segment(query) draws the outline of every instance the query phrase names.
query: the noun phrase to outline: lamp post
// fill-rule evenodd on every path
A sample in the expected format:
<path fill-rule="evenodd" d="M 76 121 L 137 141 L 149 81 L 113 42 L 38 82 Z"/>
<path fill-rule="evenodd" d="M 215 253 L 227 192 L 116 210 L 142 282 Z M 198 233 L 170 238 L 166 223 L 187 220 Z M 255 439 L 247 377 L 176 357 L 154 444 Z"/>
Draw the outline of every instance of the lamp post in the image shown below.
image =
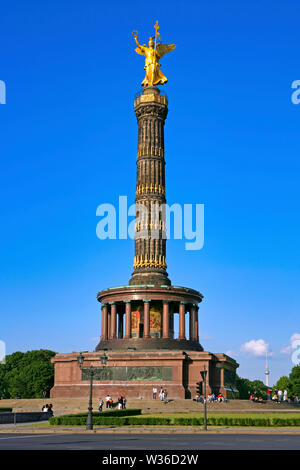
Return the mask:
<path fill-rule="evenodd" d="M 204 370 L 201 371 L 201 375 L 203 380 L 204 386 L 204 431 L 207 431 L 207 411 L 206 394 L 206 381 L 207 373 L 206 366 L 204 366 Z"/>
<path fill-rule="evenodd" d="M 92 366 L 88 367 L 86 367 L 86 370 L 90 377 L 90 390 L 89 401 L 88 412 L 86 428 L 88 430 L 92 430 L 93 428 L 92 414 L 93 406 L 92 408 L 93 387 L 93 378 L 95 374 L 95 368 Z M 78 363 L 80 368 L 82 368 L 84 361 L 84 357 L 81 351 L 79 355 L 77 358 Z M 107 357 L 104 351 L 104 355 L 100 357 L 100 361 L 103 366 L 105 366 L 107 362 Z"/>
<path fill-rule="evenodd" d="M 204 386 L 204 430 L 207 431 L 207 406 L 206 389 L 206 381 L 207 373 L 206 366 L 204 366 L 204 370 L 200 372 L 203 380 Z"/>

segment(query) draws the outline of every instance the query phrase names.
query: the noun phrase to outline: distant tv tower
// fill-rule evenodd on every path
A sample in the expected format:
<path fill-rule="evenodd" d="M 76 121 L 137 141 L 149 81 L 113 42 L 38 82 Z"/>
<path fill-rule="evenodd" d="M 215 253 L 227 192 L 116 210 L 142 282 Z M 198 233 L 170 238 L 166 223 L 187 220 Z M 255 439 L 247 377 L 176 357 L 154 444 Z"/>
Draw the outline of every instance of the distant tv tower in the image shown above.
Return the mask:
<path fill-rule="evenodd" d="M 269 386 L 269 376 L 270 372 L 268 364 L 268 353 L 266 350 L 266 359 L 265 376 L 266 376 L 265 383 L 268 388 Z"/>

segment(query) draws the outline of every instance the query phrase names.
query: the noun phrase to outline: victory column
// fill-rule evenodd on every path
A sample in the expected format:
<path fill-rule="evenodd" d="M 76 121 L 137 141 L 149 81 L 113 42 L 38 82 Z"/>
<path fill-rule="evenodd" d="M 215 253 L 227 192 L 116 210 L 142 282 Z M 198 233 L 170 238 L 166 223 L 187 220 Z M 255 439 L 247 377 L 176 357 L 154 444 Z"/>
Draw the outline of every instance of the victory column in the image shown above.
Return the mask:
<path fill-rule="evenodd" d="M 155 26 L 155 36 L 149 38 L 148 46 L 139 44 L 137 30 L 132 33 L 137 46 L 135 51 L 145 57 L 145 77 L 142 83 L 143 90 L 135 96 L 134 105 L 138 126 L 135 238 L 134 270 L 128 285 L 103 290 L 96 296 L 101 305 L 101 337 L 95 352 L 86 353 L 83 367 L 79 367 L 77 361 L 78 353 L 66 354 L 57 354 L 53 360 L 55 364 L 55 383 L 50 396 L 86 396 L 88 392 L 88 377 L 84 366 L 94 366 L 94 388 L 99 394 L 108 393 L 137 398 L 151 398 L 153 386 L 159 387 L 163 384 L 168 390 L 170 398 L 189 398 L 195 393 L 201 370 L 207 369 L 207 392 L 230 394 L 235 381 L 235 371 L 238 365 L 233 359 L 225 355 L 205 352 L 199 342 L 198 306 L 204 296 L 198 291 L 190 288 L 171 285 L 166 269 L 166 220 L 163 208 L 166 202 L 165 179 L 165 155 L 164 126 L 168 111 L 168 99 L 157 86 L 166 84 L 167 79 L 161 70 L 159 60 L 166 54 L 176 49 L 174 44 L 163 44 L 159 32 L 158 21 Z M 106 367 L 99 367 L 99 356 L 104 351 L 108 358 Z M 174 317 L 179 314 L 179 335 L 174 334 Z M 186 317 L 188 317 L 188 331 L 186 331 Z"/>

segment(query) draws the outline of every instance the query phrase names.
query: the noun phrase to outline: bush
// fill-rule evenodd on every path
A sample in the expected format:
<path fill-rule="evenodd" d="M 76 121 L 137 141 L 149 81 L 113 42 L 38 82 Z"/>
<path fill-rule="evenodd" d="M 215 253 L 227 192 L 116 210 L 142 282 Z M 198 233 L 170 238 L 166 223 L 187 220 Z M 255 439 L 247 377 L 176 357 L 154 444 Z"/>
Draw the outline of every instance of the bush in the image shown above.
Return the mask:
<path fill-rule="evenodd" d="M 180 417 L 173 416 L 157 417 L 144 415 L 139 417 L 137 416 L 122 416 L 117 413 L 110 414 L 110 412 L 93 413 L 93 424 L 103 426 L 203 426 L 204 422 L 204 418 L 200 416 Z M 230 416 L 222 415 L 218 416 L 214 415 L 207 418 L 208 425 L 215 426 L 250 426 L 254 427 L 258 426 L 262 427 L 275 426 L 281 427 L 286 426 L 300 426 L 300 417 L 275 417 L 268 416 L 264 417 L 256 416 Z M 79 415 L 68 415 L 56 417 L 50 419 L 50 424 L 55 425 L 86 425 L 87 418 L 87 414 L 81 414 Z M 135 410 L 136 414 L 141 414 L 139 410 Z M 132 410 L 119 410 L 122 411 L 134 411 Z"/>
<path fill-rule="evenodd" d="M 285 417 L 287 418 L 282 418 L 274 417 L 276 418 L 271 418 L 272 424 L 274 426 L 284 427 L 285 426 L 300 426 L 300 417 L 298 418 L 293 418 Z"/>
<path fill-rule="evenodd" d="M 202 417 L 177 417 L 172 419 L 172 424 L 176 426 L 200 426 L 204 424 L 204 418 Z"/>
<path fill-rule="evenodd" d="M 114 418 L 118 420 L 122 417 L 128 416 L 132 416 L 141 415 L 141 409 L 124 409 L 122 410 L 112 410 L 101 412 L 93 412 L 92 414 L 93 420 L 93 424 L 101 424 L 102 420 L 106 420 L 110 418 L 112 419 Z M 84 413 L 65 415 L 50 418 L 49 423 L 52 425 L 86 425 L 88 413 Z"/>
<path fill-rule="evenodd" d="M 12 412 L 12 408 L 6 407 L 0 407 L 0 413 L 3 412 Z"/>
<path fill-rule="evenodd" d="M 106 426 L 141 426 L 145 426 L 152 425 L 150 426 L 161 425 L 171 425 L 171 419 L 166 417 L 165 418 L 149 417 L 145 416 L 140 418 L 135 417 L 113 418 L 104 418 L 100 419 L 96 419 L 95 424 Z"/>

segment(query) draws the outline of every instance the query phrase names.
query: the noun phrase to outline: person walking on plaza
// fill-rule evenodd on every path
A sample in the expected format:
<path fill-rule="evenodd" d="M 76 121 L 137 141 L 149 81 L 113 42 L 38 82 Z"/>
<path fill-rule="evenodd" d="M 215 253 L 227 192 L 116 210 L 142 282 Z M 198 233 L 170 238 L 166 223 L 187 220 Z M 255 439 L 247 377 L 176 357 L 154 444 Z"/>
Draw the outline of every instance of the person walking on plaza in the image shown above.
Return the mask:
<path fill-rule="evenodd" d="M 98 408 L 99 412 L 102 412 L 103 408 L 104 402 L 101 397 L 99 400 L 99 407 Z"/>
<path fill-rule="evenodd" d="M 286 402 L 288 399 L 288 393 L 286 389 L 284 389 L 283 397 L 283 401 Z"/>
<path fill-rule="evenodd" d="M 118 408 L 120 411 L 123 407 L 123 398 L 122 396 L 118 398 Z"/>
<path fill-rule="evenodd" d="M 157 388 L 155 387 L 153 387 L 153 399 L 156 399 L 157 395 Z"/>
<path fill-rule="evenodd" d="M 279 390 L 278 391 L 278 399 L 280 403 L 282 400 L 283 393 L 281 389 Z"/>
<path fill-rule="evenodd" d="M 107 394 L 106 398 L 105 396 L 106 404 L 106 408 L 110 408 L 110 402 L 111 398 L 109 394 Z"/>
<path fill-rule="evenodd" d="M 122 409 L 126 409 L 126 403 L 127 401 L 125 396 L 123 396 L 122 399 Z"/>

